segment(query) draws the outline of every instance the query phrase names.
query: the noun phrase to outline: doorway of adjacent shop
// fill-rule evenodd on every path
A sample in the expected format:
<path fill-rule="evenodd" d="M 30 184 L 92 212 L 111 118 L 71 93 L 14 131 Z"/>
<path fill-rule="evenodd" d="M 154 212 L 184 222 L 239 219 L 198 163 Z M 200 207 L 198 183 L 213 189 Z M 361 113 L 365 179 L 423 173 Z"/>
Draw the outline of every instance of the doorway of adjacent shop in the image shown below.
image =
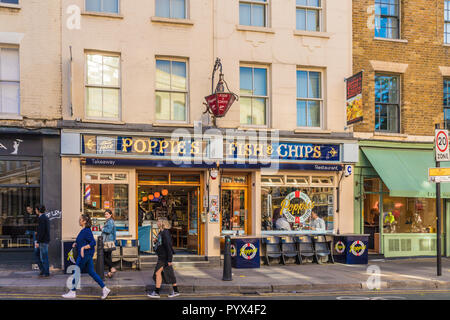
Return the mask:
<path fill-rule="evenodd" d="M 249 234 L 251 223 L 249 214 L 248 185 L 248 175 L 236 175 L 226 174 L 222 176 L 221 183 L 221 226 L 222 232 L 233 232 L 241 234 Z"/>
<path fill-rule="evenodd" d="M 171 224 L 172 243 L 174 248 L 177 253 L 186 254 L 199 254 L 200 244 L 201 239 L 199 226 L 200 194 L 200 174 L 162 173 L 143 172 L 138 174 L 137 206 L 138 234 L 141 251 L 143 253 L 154 254 L 153 245 L 153 241 L 157 236 L 158 232 L 157 221 L 158 217 L 166 217 Z"/>

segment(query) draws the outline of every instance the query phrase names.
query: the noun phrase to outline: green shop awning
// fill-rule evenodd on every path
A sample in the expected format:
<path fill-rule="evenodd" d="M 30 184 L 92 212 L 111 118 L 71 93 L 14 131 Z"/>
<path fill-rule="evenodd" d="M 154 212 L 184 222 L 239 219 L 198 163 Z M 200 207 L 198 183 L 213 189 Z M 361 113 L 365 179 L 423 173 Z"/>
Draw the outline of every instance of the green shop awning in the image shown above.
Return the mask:
<path fill-rule="evenodd" d="M 390 192 L 390 196 L 399 197 L 412 197 L 435 198 L 436 191 L 436 187 L 435 183 L 428 182 L 428 168 L 436 167 L 435 163 L 433 150 L 414 149 L 378 148 L 368 147 L 361 147 L 362 150 L 372 165 L 375 170 L 386 185 Z M 446 198 L 450 198 L 450 183 L 441 183 L 441 197 Z M 441 167 L 450 167 L 450 162 L 441 162 Z"/>

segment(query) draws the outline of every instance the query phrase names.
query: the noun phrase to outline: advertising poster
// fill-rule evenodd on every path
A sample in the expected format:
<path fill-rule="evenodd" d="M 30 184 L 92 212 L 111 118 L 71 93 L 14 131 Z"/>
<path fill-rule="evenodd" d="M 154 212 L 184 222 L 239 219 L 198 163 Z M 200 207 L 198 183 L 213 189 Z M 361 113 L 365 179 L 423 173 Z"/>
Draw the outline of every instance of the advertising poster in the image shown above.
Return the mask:
<path fill-rule="evenodd" d="M 362 91 L 362 81 L 363 73 L 359 72 L 346 80 L 347 88 L 346 114 L 347 116 L 347 125 L 353 124 L 359 122 L 363 120 Z"/>
<path fill-rule="evenodd" d="M 210 218 L 210 223 L 218 223 L 219 221 L 219 196 L 217 195 L 211 195 L 210 198 L 210 212 L 209 210 Z"/>

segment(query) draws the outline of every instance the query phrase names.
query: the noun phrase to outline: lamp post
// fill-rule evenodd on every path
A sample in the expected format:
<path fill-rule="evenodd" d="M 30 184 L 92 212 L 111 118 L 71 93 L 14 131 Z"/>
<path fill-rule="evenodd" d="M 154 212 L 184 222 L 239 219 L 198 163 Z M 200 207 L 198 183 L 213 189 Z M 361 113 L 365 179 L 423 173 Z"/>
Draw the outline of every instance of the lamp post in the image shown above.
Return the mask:
<path fill-rule="evenodd" d="M 205 97 L 206 103 L 204 103 L 206 107 L 206 111 L 204 113 L 208 113 L 212 115 L 213 119 L 213 124 L 216 128 L 216 118 L 224 117 L 234 101 L 238 100 L 238 96 L 229 90 L 227 83 L 224 79 L 224 75 L 222 72 L 222 67 L 221 60 L 217 57 L 214 67 L 212 75 L 212 80 L 211 95 Z M 214 92 L 214 76 L 217 70 L 221 69 L 220 70 L 219 79 Z M 229 92 L 225 92 L 225 86 L 228 91 Z"/>

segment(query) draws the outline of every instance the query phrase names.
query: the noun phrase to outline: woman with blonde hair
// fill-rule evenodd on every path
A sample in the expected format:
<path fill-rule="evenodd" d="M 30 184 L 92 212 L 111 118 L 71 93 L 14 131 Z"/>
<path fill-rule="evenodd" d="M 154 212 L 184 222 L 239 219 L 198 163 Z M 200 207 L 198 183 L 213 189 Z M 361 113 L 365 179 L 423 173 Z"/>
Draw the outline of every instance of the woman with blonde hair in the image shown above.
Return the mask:
<path fill-rule="evenodd" d="M 171 228 L 170 224 L 166 217 L 159 218 L 157 223 L 160 231 L 154 245 L 154 249 L 158 256 L 158 258 L 154 273 L 155 289 L 152 293 L 148 294 L 148 297 L 153 298 L 160 298 L 160 290 L 163 278 L 166 283 L 172 284 L 174 290 L 167 296 L 170 298 L 179 296 L 179 292 L 177 287 L 175 274 L 173 269 L 172 260 L 174 251 L 172 247 L 172 241 L 169 229 Z"/>

